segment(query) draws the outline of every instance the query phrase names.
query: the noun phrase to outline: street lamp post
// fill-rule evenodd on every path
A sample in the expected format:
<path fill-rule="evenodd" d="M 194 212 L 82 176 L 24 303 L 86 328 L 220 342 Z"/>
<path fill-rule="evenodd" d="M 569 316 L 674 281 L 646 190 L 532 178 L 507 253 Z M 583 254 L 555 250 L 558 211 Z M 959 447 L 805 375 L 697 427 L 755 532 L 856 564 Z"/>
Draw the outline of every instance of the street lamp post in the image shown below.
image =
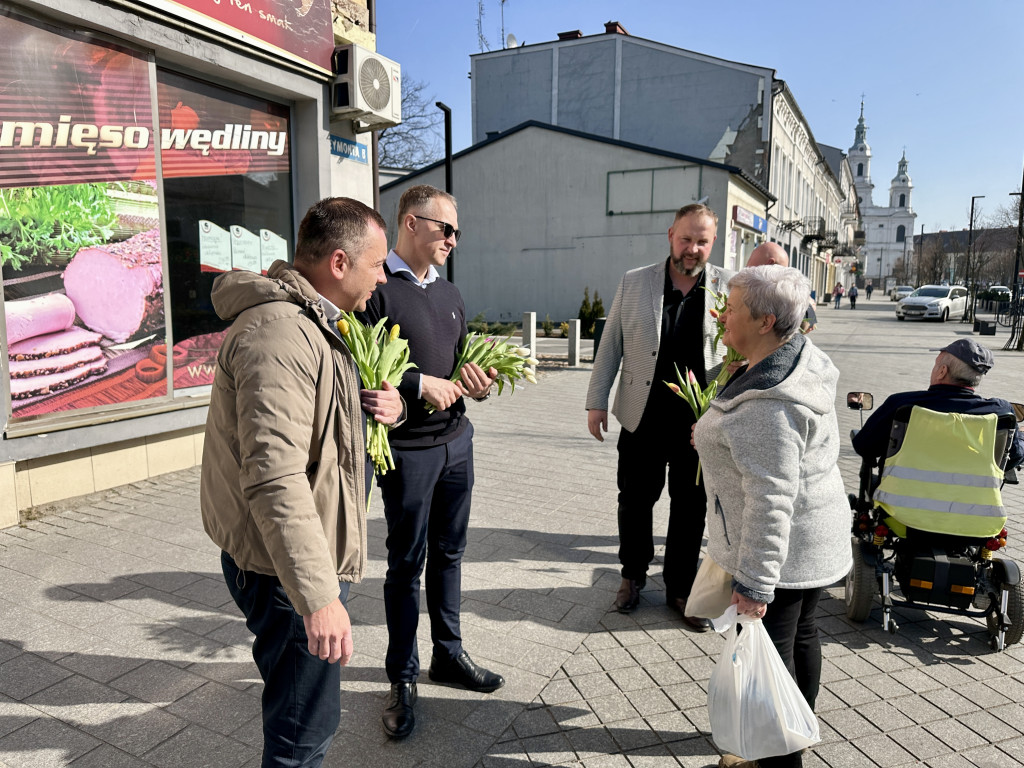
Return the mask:
<path fill-rule="evenodd" d="M 967 263 L 965 272 L 965 276 L 968 283 L 968 288 L 971 292 L 971 299 L 969 312 L 965 312 L 961 317 L 961 323 L 974 321 L 977 297 L 977 277 L 975 274 L 973 284 L 971 281 L 971 272 L 973 257 L 973 229 L 975 205 L 975 200 L 986 197 L 983 195 L 971 196 L 971 204 L 969 226 L 969 234 L 967 250 Z"/>
<path fill-rule="evenodd" d="M 452 119 L 451 108 L 442 102 L 438 101 L 434 104 L 444 113 L 445 147 L 445 191 L 449 194 L 453 194 L 453 173 L 452 150 Z M 450 253 L 447 260 L 447 281 L 454 283 L 454 253 Z"/>
<path fill-rule="evenodd" d="M 1024 299 L 1024 287 L 1021 276 L 1022 256 L 1022 249 L 1024 249 L 1024 195 L 1018 202 L 1018 213 L 1017 236 L 1013 275 L 1012 274 L 1013 284 L 1010 307 L 1019 309 Z M 1015 312 L 1012 316 L 1011 334 L 1003 349 L 1015 349 L 1019 351 L 1024 351 L 1024 332 L 1021 326 L 1022 320 L 1019 312 Z M 1022 192 L 1024 192 L 1024 178 L 1022 178 Z M 1015 194 L 1019 196 L 1022 193 L 1011 193 L 1011 196 Z"/>

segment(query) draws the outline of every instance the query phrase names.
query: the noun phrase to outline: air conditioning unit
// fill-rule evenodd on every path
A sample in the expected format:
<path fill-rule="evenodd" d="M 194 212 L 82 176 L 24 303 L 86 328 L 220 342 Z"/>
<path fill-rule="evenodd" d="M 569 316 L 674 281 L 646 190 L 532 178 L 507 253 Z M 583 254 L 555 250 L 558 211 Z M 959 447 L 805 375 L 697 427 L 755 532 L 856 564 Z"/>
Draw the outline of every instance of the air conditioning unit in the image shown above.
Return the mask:
<path fill-rule="evenodd" d="M 331 85 L 331 113 L 333 117 L 344 117 L 359 121 L 357 130 L 374 130 L 401 124 L 401 68 L 399 64 L 362 47 L 353 44 L 335 48 L 332 60 L 335 77 Z"/>

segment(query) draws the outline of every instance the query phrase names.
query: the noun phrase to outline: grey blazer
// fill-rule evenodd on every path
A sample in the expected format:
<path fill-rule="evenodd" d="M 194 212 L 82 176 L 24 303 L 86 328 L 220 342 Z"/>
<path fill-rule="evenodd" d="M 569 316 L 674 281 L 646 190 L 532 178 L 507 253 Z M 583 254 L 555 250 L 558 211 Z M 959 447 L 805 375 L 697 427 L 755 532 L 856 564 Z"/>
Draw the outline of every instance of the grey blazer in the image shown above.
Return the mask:
<path fill-rule="evenodd" d="M 621 373 L 612 412 L 624 429 L 635 431 L 640 422 L 652 385 L 665 386 L 653 380 L 660 343 L 666 265 L 664 261 L 629 271 L 622 278 L 609 311 L 590 380 L 586 401 L 586 409 L 607 410 L 611 388 L 621 364 Z M 709 376 L 715 375 L 725 353 L 724 345 L 719 343 L 717 353 L 711 348 L 717 331 L 717 323 L 708 311 L 704 313 L 703 340 L 705 369 Z M 726 291 L 726 284 L 735 272 L 707 264 L 706 288 L 719 293 Z M 714 301 L 709 293 L 703 291 L 706 310 L 714 308 Z"/>

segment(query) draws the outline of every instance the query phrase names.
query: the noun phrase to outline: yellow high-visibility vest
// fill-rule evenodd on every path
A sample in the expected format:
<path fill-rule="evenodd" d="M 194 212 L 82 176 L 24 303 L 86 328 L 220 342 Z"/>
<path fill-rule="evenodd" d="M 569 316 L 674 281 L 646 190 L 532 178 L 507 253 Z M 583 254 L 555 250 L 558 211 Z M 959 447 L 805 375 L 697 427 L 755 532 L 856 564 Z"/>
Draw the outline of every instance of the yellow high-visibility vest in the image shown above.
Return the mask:
<path fill-rule="evenodd" d="M 898 528 L 905 527 L 936 533 L 982 538 L 996 536 L 1005 525 L 1006 517 L 1000 491 L 1003 474 L 994 456 L 998 416 L 994 414 L 976 415 L 937 412 L 918 406 L 914 406 L 901 450 L 885 461 L 879 486 L 874 493 L 874 501 L 899 525 L 893 533 L 906 536 Z"/>

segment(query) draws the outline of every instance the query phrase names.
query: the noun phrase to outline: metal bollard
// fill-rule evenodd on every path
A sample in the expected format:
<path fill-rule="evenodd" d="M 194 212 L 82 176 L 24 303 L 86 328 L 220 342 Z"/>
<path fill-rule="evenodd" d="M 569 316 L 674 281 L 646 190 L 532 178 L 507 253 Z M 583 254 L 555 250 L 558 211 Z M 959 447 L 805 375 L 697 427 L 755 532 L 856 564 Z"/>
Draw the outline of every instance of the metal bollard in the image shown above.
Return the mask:
<path fill-rule="evenodd" d="M 568 367 L 575 367 L 580 364 L 581 356 L 581 323 L 579 319 L 573 319 L 568 322 L 569 327 L 568 344 Z"/>
<path fill-rule="evenodd" d="M 522 346 L 527 347 L 531 350 L 531 354 L 535 357 L 539 356 L 536 347 L 537 340 L 536 319 L 536 312 L 524 312 L 522 316 Z"/>

